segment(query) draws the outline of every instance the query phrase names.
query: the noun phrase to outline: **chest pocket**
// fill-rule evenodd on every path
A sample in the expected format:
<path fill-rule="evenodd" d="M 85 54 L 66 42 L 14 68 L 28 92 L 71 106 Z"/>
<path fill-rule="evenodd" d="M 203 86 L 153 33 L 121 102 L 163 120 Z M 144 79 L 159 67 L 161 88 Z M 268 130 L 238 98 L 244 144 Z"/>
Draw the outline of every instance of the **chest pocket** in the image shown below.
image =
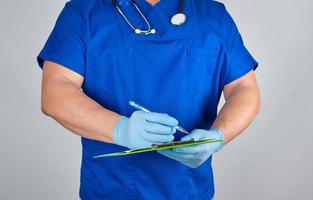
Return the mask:
<path fill-rule="evenodd" d="M 196 48 L 190 47 L 192 48 L 187 48 L 187 90 L 187 94 L 197 94 L 209 91 L 210 89 L 213 77 L 213 72 L 215 68 L 216 65 L 217 55 L 216 51 L 208 49 L 209 48 Z"/>

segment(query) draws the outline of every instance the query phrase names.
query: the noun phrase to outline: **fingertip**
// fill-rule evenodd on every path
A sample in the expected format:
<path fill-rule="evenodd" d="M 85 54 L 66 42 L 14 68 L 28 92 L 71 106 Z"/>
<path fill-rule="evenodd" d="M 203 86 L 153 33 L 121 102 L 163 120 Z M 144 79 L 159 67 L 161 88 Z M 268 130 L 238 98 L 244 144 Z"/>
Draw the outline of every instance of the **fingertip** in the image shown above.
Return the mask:
<path fill-rule="evenodd" d="M 188 135 L 186 136 L 181 138 L 181 141 L 187 141 L 193 138 Z"/>
<path fill-rule="evenodd" d="M 163 141 L 168 143 L 173 141 L 174 140 L 174 136 L 172 135 L 168 135 L 168 137 L 166 141 Z"/>
<path fill-rule="evenodd" d="M 196 129 L 194 130 L 188 135 L 183 138 L 194 139 L 196 141 L 202 139 L 204 135 L 201 129 Z"/>
<path fill-rule="evenodd" d="M 178 120 L 172 117 L 171 116 L 172 120 L 173 126 L 178 126 L 179 123 Z"/>
<path fill-rule="evenodd" d="M 175 127 L 172 127 L 172 132 L 171 133 L 173 134 L 177 132 L 175 131 L 177 131 Z"/>
<path fill-rule="evenodd" d="M 168 120 L 168 125 L 173 126 L 174 127 L 178 125 L 179 123 L 177 119 L 167 114 L 164 114 L 168 117 L 167 122 Z"/>
<path fill-rule="evenodd" d="M 190 133 L 195 134 L 196 134 L 200 131 L 203 131 L 200 129 L 195 129 Z"/>
<path fill-rule="evenodd" d="M 175 138 L 174 135 L 170 135 L 171 140 L 172 142 Z"/>

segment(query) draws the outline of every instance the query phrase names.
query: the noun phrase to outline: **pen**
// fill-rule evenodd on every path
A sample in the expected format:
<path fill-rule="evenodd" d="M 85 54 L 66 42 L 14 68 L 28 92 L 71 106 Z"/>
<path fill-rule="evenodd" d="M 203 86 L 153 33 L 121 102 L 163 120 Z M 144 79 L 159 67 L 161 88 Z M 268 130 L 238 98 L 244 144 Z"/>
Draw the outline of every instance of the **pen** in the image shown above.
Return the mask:
<path fill-rule="evenodd" d="M 151 111 L 138 104 L 133 101 L 129 101 L 129 105 L 135 108 L 144 112 L 151 112 Z M 180 126 L 176 126 L 175 129 L 183 133 L 188 134 L 190 133 L 185 129 Z"/>

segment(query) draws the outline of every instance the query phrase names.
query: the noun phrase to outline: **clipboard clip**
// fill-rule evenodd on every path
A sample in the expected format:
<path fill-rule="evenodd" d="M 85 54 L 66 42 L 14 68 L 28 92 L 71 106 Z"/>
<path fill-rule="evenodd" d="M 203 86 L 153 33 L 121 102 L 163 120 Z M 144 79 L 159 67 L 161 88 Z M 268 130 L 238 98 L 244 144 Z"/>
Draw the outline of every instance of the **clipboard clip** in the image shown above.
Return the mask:
<path fill-rule="evenodd" d="M 178 145 L 182 144 L 181 145 L 192 143 L 196 141 L 192 138 L 192 139 L 185 141 L 175 141 L 163 144 L 153 144 L 152 143 L 151 148 L 155 148 L 168 147 Z"/>

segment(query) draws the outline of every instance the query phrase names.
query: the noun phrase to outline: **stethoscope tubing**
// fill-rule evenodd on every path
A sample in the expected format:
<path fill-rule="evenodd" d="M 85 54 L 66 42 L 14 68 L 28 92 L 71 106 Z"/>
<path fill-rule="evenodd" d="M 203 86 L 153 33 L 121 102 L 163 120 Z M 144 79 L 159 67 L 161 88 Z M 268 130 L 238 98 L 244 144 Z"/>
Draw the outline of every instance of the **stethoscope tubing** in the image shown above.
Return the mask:
<path fill-rule="evenodd" d="M 181 0 L 179 5 L 178 12 L 179 13 L 183 13 L 186 5 L 186 1 L 185 0 Z"/>
<path fill-rule="evenodd" d="M 130 21 L 124 13 L 118 4 L 116 0 L 112 0 L 112 2 L 114 6 L 127 23 L 136 34 L 140 34 L 145 35 L 152 34 L 156 33 L 156 30 L 152 28 L 150 23 L 146 17 L 138 6 L 135 0 L 130 0 L 130 1 L 137 11 L 141 16 L 144 20 L 147 26 L 147 28 L 146 30 L 142 30 L 138 28 L 135 27 Z M 178 15 L 182 15 L 183 16 L 183 20 L 181 22 L 173 23 L 173 20 L 171 20 L 173 25 L 180 25 L 184 23 L 186 19 L 185 15 L 183 13 L 185 6 L 186 3 L 185 0 L 181 0 L 179 5 L 178 12 L 178 13 L 173 16 L 172 19 Z"/>
<path fill-rule="evenodd" d="M 143 34 L 148 34 L 150 33 L 152 29 L 150 23 L 147 19 L 145 15 L 143 14 L 141 10 L 136 3 L 135 0 L 132 0 L 130 1 L 137 11 L 141 16 L 144 20 L 148 28 L 145 30 L 141 30 L 134 27 L 132 23 L 129 20 L 121 9 L 116 1 L 117 0 L 112 0 L 112 2 L 113 4 L 120 14 L 132 29 L 133 29 L 137 34 L 138 30 Z"/>

